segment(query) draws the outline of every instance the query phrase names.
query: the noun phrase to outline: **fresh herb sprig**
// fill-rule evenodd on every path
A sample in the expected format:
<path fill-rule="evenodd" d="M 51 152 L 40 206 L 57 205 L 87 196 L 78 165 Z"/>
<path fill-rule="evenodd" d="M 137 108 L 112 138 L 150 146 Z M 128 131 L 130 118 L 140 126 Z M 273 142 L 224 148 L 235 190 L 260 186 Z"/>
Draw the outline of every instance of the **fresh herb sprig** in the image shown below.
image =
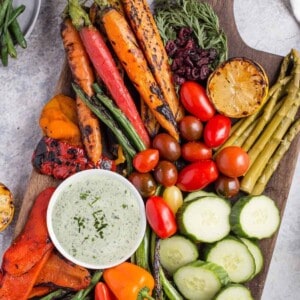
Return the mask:
<path fill-rule="evenodd" d="M 209 4 L 195 0 L 156 0 L 154 3 L 154 16 L 164 44 L 169 40 L 174 40 L 180 27 L 186 27 L 192 28 L 198 42 L 198 45 L 204 49 L 215 48 L 218 52 L 219 56 L 215 63 L 215 66 L 228 58 L 228 53 L 227 38 L 224 32 L 220 29 L 218 17 L 211 6 Z"/>

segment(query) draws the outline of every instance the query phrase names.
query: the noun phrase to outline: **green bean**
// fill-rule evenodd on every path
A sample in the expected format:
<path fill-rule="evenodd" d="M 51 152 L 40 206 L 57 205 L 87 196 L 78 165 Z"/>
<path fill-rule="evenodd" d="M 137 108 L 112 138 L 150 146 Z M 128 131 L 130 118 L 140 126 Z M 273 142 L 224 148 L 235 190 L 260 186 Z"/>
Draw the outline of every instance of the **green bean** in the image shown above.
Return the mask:
<path fill-rule="evenodd" d="M 17 58 L 17 52 L 15 47 L 10 33 L 8 29 L 6 32 L 5 38 L 6 38 L 8 53 L 12 58 Z"/>
<path fill-rule="evenodd" d="M 27 48 L 27 43 L 23 33 L 20 27 L 18 20 L 16 18 L 12 20 L 9 26 L 9 28 L 16 40 L 19 45 L 23 48 Z M 11 5 L 11 10 L 12 8 L 12 2 Z"/>
<path fill-rule="evenodd" d="M 4 67 L 5 65 L 5 68 L 8 64 L 8 48 L 6 39 L 4 33 L 1 37 L 0 48 L 1 46 L 1 60 Z"/>
<path fill-rule="evenodd" d="M 9 6 L 12 2 L 12 0 L 4 0 L 2 3 L 2 4 L 0 8 L 0 25 L 4 24 L 5 20 L 5 15 L 6 17 L 7 10 Z"/>

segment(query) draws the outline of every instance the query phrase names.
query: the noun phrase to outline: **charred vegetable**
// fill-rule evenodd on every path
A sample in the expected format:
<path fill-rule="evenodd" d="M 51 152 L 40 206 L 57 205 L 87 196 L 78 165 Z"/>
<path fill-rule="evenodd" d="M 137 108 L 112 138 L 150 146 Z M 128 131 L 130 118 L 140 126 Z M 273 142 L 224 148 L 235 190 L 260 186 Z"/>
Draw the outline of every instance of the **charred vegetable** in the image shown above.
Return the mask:
<path fill-rule="evenodd" d="M 10 190 L 2 183 L 0 183 L 0 232 L 6 229 L 9 224 L 10 224 L 12 220 L 14 215 L 14 211 L 13 196 Z"/>

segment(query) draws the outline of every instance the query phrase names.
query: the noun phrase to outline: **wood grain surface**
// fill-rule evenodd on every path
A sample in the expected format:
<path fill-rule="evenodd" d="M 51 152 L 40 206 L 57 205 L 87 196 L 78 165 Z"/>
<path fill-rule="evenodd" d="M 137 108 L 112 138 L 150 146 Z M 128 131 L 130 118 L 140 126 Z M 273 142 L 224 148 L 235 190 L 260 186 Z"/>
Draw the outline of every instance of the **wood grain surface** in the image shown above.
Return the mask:
<path fill-rule="evenodd" d="M 274 82 L 278 72 L 282 57 L 255 50 L 247 46 L 240 37 L 234 19 L 233 0 L 209 0 L 205 2 L 210 3 L 219 17 L 220 25 L 228 37 L 229 57 L 237 56 L 250 58 L 261 64 L 266 71 L 269 77 L 270 83 Z M 299 137 L 295 139 L 268 185 L 265 194 L 275 200 L 281 212 L 281 216 L 283 215 L 296 164 L 300 144 Z M 27 216 L 36 197 L 45 187 L 58 185 L 59 181 L 53 179 L 47 176 L 38 174 L 33 169 L 28 187 L 24 196 L 20 212 L 15 231 L 15 236 L 19 234 L 22 229 L 27 218 Z M 276 241 L 277 234 L 270 239 L 266 239 L 260 242 L 265 260 L 264 268 L 258 276 L 248 284 L 255 299 L 260 300 Z M 66 94 L 70 94 L 70 73 L 66 63 L 63 67 L 55 93 L 62 92 Z"/>

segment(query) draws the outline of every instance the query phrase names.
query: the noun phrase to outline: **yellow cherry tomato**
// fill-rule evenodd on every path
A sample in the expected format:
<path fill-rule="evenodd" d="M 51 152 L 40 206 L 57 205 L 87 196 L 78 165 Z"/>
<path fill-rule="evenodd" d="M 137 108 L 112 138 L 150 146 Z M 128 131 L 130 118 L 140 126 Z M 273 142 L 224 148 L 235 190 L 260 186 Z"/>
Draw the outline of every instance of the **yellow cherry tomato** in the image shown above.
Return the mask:
<path fill-rule="evenodd" d="M 163 198 L 164 200 L 168 205 L 174 214 L 176 214 L 177 210 L 182 206 L 183 202 L 183 196 L 181 190 L 176 186 L 169 186 L 171 187 L 166 187 L 163 193 Z"/>

